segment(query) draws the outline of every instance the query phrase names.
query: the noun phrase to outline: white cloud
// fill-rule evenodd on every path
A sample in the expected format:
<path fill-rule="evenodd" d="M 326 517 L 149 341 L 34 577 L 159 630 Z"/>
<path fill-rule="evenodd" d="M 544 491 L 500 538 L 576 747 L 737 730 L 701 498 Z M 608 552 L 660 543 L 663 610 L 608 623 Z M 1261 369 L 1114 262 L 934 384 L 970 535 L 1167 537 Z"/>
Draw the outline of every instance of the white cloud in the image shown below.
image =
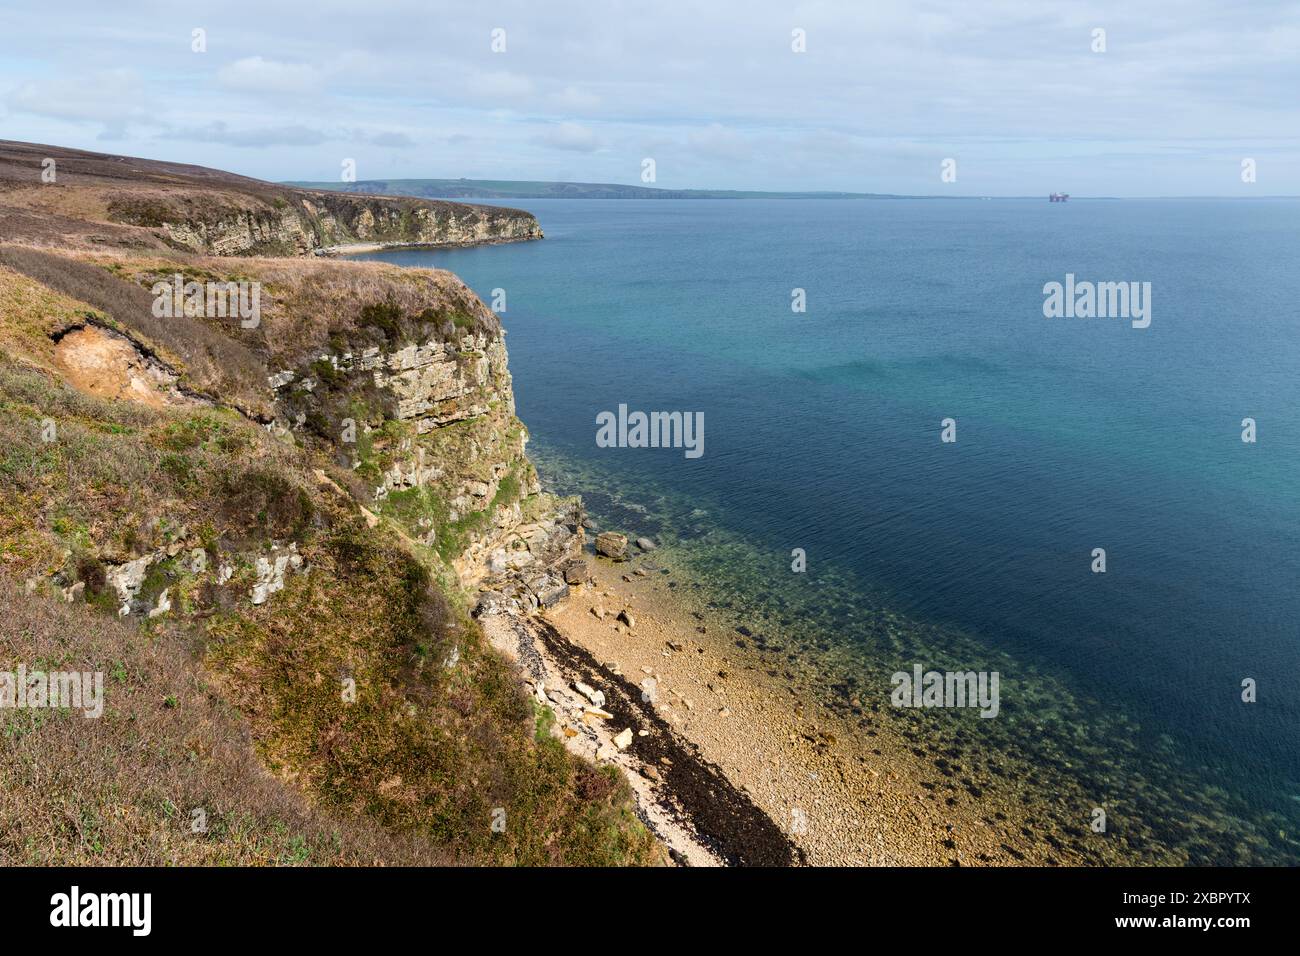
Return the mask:
<path fill-rule="evenodd" d="M 575 122 L 565 121 L 549 127 L 541 134 L 533 139 L 535 143 L 553 148 L 577 152 L 593 152 L 602 147 L 601 141 L 592 130 Z"/>
<path fill-rule="evenodd" d="M 687 137 L 688 146 L 697 154 L 713 158 L 738 161 L 748 160 L 753 154 L 753 148 L 750 142 L 739 132 L 715 123 L 701 129 L 690 131 Z"/>
<path fill-rule="evenodd" d="M 65 75 L 50 79 L 22 83 L 6 97 L 7 106 L 15 111 L 56 119 L 97 123 L 121 131 L 131 124 L 150 122 L 155 114 L 147 105 L 151 99 L 139 74 L 127 67 L 98 71 L 88 75 Z"/>
<path fill-rule="evenodd" d="M 178 140 L 187 140 L 250 148 L 262 148 L 270 146 L 297 146 L 306 147 L 317 146 L 336 138 L 321 131 L 297 124 L 258 128 L 232 129 L 223 121 L 214 121 L 204 126 L 169 129 L 160 138 Z"/>
<path fill-rule="evenodd" d="M 465 82 L 465 90 L 477 99 L 493 101 L 511 101 L 533 95 L 534 83 L 530 77 L 506 71 L 492 71 L 472 73 Z"/>
<path fill-rule="evenodd" d="M 377 146 L 392 148 L 406 149 L 413 148 L 416 144 L 410 136 L 402 132 L 382 132 L 369 136 L 369 142 Z"/>
<path fill-rule="evenodd" d="M 559 108 L 566 111 L 582 112 L 598 107 L 602 102 L 600 97 L 586 90 L 570 85 L 555 93 L 550 97 L 550 101 Z"/>
<path fill-rule="evenodd" d="M 218 80 L 226 89 L 267 94 L 302 94 L 319 91 L 321 80 L 320 72 L 310 65 L 286 63 L 265 59 L 259 55 L 238 60 L 221 68 L 218 72 Z"/>

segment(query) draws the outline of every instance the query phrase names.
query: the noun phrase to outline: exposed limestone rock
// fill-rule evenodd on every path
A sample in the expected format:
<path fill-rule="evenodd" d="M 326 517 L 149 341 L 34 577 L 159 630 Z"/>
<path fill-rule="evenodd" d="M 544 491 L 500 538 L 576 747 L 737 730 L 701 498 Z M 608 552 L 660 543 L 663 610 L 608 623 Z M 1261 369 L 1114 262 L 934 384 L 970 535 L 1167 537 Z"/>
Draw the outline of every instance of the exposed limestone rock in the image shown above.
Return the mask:
<path fill-rule="evenodd" d="M 153 559 L 149 554 L 124 564 L 109 568 L 106 572 L 106 581 L 117 593 L 119 600 L 119 616 L 125 616 L 131 613 L 133 601 L 141 590 L 149 566 Z"/>
<path fill-rule="evenodd" d="M 596 537 L 595 546 L 597 553 L 615 559 L 625 558 L 627 546 L 627 536 L 616 532 L 602 532 Z"/>
<path fill-rule="evenodd" d="M 149 610 L 148 617 L 152 619 L 159 617 L 168 612 L 172 609 L 172 604 L 169 595 L 170 589 L 163 589 L 156 606 Z"/>
<path fill-rule="evenodd" d="M 157 229 L 171 244 L 196 252 L 215 255 L 293 254 L 301 255 L 361 244 L 376 246 L 445 246 L 514 241 L 543 238 L 536 218 L 520 210 L 405 198 L 370 196 L 280 188 L 277 196 L 229 191 L 209 194 L 190 188 L 182 201 L 134 202 L 127 198 L 109 200 L 109 214 L 111 221 Z"/>
<path fill-rule="evenodd" d="M 548 573 L 534 575 L 524 580 L 525 584 L 538 605 L 542 607 L 551 607 L 568 596 L 569 586 L 560 578 Z"/>
<path fill-rule="evenodd" d="M 605 694 L 580 681 L 574 683 L 574 689 L 584 696 L 595 708 L 603 708 L 606 702 Z"/>
<path fill-rule="evenodd" d="M 301 571 L 303 564 L 302 558 L 297 552 L 297 543 L 292 543 L 287 550 L 274 552 L 271 557 L 259 556 L 256 561 L 257 579 L 250 593 L 251 602 L 255 605 L 264 604 L 270 595 L 283 589 L 285 576 L 288 570 Z"/>

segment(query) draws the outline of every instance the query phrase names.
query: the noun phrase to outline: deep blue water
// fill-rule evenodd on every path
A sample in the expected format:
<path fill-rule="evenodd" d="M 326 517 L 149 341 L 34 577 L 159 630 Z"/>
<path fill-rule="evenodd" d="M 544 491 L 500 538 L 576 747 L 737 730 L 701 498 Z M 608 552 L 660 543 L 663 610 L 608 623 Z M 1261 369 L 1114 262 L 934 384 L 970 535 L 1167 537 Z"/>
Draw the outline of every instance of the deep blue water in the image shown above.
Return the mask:
<path fill-rule="evenodd" d="M 519 203 L 537 214 L 548 237 L 542 242 L 447 251 L 388 252 L 377 259 L 452 269 L 489 302 L 495 287 L 507 291 L 506 327 L 519 410 L 537 445 L 597 464 L 611 475 L 643 476 L 723 505 L 710 518 L 772 550 L 775 575 L 796 547 L 806 549 L 810 567 L 833 566 L 882 591 L 907 615 L 956 627 L 1010 653 L 1043 662 L 1085 693 L 1172 737 L 1182 764 L 1262 808 L 1295 812 L 1300 790 L 1300 203 L 1284 201 L 757 201 L 549 201 Z M 622 403 L 633 409 L 704 411 L 706 453 L 695 461 L 674 450 L 596 448 L 595 415 Z M 1151 282 L 1152 322 L 1146 330 L 1112 319 L 1044 319 L 1042 288 L 1068 273 L 1087 280 Z M 1259 702 L 1243 704 L 1239 685 L 1247 677 L 1258 680 Z M 1106 548 L 1108 573 L 1090 573 L 1091 550 Z M 1258 420 L 1258 443 L 1241 442 L 1241 419 Z M 957 420 L 957 443 L 940 443 L 940 421 Z M 791 312 L 791 289 L 806 289 L 807 313 Z"/>

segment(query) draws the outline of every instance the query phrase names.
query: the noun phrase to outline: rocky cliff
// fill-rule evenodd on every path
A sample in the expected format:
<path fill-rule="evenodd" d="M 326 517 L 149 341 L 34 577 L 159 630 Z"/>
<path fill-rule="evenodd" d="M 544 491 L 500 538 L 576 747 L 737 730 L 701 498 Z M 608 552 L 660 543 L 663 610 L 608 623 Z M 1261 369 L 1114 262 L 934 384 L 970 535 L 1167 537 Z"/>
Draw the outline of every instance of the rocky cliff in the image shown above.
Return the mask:
<path fill-rule="evenodd" d="M 300 255 L 358 244 L 439 246 L 518 241 L 542 238 L 541 228 L 532 214 L 516 209 L 404 197 L 363 196 L 288 187 L 198 167 L 90 153 L 48 146 L 0 141 L 0 237 L 64 246 L 115 245 L 216 255 Z"/>
<path fill-rule="evenodd" d="M 517 417 L 502 328 L 496 317 L 457 277 L 443 271 L 406 269 L 373 263 L 247 259 L 195 258 L 180 260 L 102 253 L 86 258 L 22 247 L 0 247 L 0 266 L 95 311 L 69 306 L 70 316 L 47 330 L 49 347 L 32 350 L 69 384 L 102 397 L 157 408 L 234 408 L 314 461 L 337 470 L 358 506 L 424 549 L 466 589 L 487 581 L 506 587 L 528 580 L 534 606 L 565 591 L 559 564 L 580 549 L 582 534 L 574 504 L 545 497 L 526 453 L 527 431 Z M 245 329 L 237 317 L 157 318 L 150 289 L 172 288 L 176 278 L 205 283 L 256 283 L 261 291 L 257 326 Z M 108 560 L 104 569 L 125 614 L 149 613 L 141 587 L 152 565 L 198 543 L 190 538 L 120 562 Z M 275 550 L 295 543 L 277 541 L 270 546 L 280 564 L 299 562 Z M 266 584 L 260 573 L 251 590 Z"/>
<path fill-rule="evenodd" d="M 625 778 L 571 755 L 544 723 L 516 668 L 491 647 L 470 612 L 480 585 L 530 606 L 554 599 L 583 536 L 575 504 L 541 495 L 515 408 L 501 324 L 464 284 L 446 272 L 293 256 L 343 239 L 485 241 L 541 234 L 527 214 L 347 197 L 319 202 L 213 171 L 5 144 L 0 201 L 0 599 L 84 605 L 128 626 L 66 650 L 88 669 L 117 671 L 121 664 L 89 656 L 132 635 L 173 648 L 192 670 L 148 725 L 164 739 L 151 745 L 178 781 L 167 802 L 230 765 L 229 755 L 190 723 L 171 725 L 165 713 L 206 702 L 231 715 L 261 766 L 321 809 L 335 840 L 310 843 L 324 860 L 379 854 L 378 859 L 548 864 L 650 863 L 661 852 L 637 818 Z M 22 791 L 41 805 L 0 803 L 3 832 L 28 832 L 93 805 L 103 862 L 277 862 L 249 833 L 273 847 L 286 824 L 273 806 L 228 803 L 153 813 L 164 801 L 133 786 L 130 766 L 113 764 L 92 800 L 75 789 Z M 83 736 L 42 730 L 40 723 L 4 742 L 3 766 L 78 765 Z M 141 695 L 109 693 L 99 751 L 131 753 Z M 43 659 L 51 647 L 2 623 L 0 670 Z M 61 843 L 51 834 L 14 845 L 0 838 L 0 861 L 61 862 L 32 850 Z M 212 289 L 256 289 L 256 316 L 212 309 Z M 119 680 L 154 687 L 150 660 L 123 648 L 115 659 L 137 661 Z M 380 849 L 337 845 L 358 820 L 381 831 Z M 41 155 L 61 156 L 59 183 L 39 184 Z M 207 833 L 183 829 L 194 808 L 208 815 Z"/>
<path fill-rule="evenodd" d="M 189 194 L 183 197 L 105 194 L 107 217 L 111 222 L 161 231 L 169 243 L 189 251 L 218 255 L 299 255 L 358 244 L 445 246 L 517 241 L 542 238 L 541 230 L 533 216 L 511 209 L 383 197 L 366 198 L 285 188 L 271 197 L 255 194 L 210 196 Z"/>
<path fill-rule="evenodd" d="M 48 855 L 62 838 L 42 825 L 94 811 L 102 863 L 275 862 L 307 851 L 323 862 L 470 862 L 599 865 L 660 862 L 783 864 L 799 859 L 795 847 L 749 797 L 682 740 L 633 685 L 532 614 L 591 584 L 580 502 L 544 494 L 527 454 L 498 317 L 451 273 L 305 255 L 341 240 L 483 242 L 541 234 L 528 214 L 413 201 L 301 194 L 207 170 L 61 151 L 60 183 L 29 184 L 46 147 L 0 148 L 0 311 L 0 672 L 59 654 L 125 682 L 107 701 L 91 795 L 82 780 L 43 789 L 37 765 L 81 766 L 86 736 L 27 728 L 0 741 L 0 767 L 20 767 L 17 804 L 0 794 L 0 862 L 65 862 L 91 854 Z M 154 771 L 168 781 L 165 793 L 141 787 L 131 755 L 138 747 L 145 727 Z M 85 625 L 93 610 L 107 623 L 91 642 L 39 636 Z M 184 722 L 148 712 L 153 687 L 169 687 L 163 711 L 186 710 Z M 208 784 L 234 771 L 252 803 Z M 197 809 L 209 818 L 209 832 L 179 831 Z M 201 728 L 220 726 L 238 739 L 219 745 Z M 166 646 L 167 672 L 143 647 Z M 6 842 L 4 833 L 39 833 L 22 844 Z M 257 780 L 256 767 L 271 772 L 280 789 Z M 42 611 L 3 604 L 45 600 Z"/>

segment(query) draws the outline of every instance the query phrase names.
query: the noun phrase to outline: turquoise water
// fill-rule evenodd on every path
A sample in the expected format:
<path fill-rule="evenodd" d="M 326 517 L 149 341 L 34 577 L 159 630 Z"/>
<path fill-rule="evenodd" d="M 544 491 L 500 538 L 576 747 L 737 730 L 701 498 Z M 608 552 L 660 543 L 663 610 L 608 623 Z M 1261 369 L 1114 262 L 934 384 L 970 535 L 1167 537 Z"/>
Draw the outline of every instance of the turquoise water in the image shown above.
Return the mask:
<path fill-rule="evenodd" d="M 1300 204 L 1284 201 L 696 201 L 550 201 L 528 202 L 548 235 L 544 242 L 446 251 L 387 252 L 377 259 L 454 270 L 487 301 L 501 287 L 520 418 L 529 426 L 544 478 L 586 496 L 596 514 L 643 495 L 639 526 L 668 537 L 730 601 L 774 604 L 783 630 L 815 629 L 800 653 L 833 657 L 851 648 L 865 688 L 878 690 L 895 664 L 1002 667 L 1007 715 L 987 744 L 1055 767 L 1083 791 L 1127 789 L 1124 799 L 1148 818 L 1144 840 L 1165 841 L 1192 862 L 1297 862 L 1300 854 L 1300 394 Z M 675 449 L 597 448 L 595 415 L 623 403 L 632 409 L 704 411 L 705 455 L 692 461 Z M 1135 330 L 1126 319 L 1044 319 L 1042 285 L 1070 273 L 1082 280 L 1151 282 L 1152 325 Z M 1064 757 L 1044 751 L 1042 722 L 1060 725 Z M 807 551 L 808 575 L 790 573 L 791 548 Z M 957 443 L 939 442 L 941 419 L 957 420 Z M 1241 442 L 1241 419 L 1257 419 L 1259 442 Z M 1106 548 L 1108 572 L 1091 574 L 1091 550 Z M 806 289 L 807 313 L 791 312 L 791 289 Z M 1241 702 L 1242 679 L 1258 681 L 1258 702 Z M 1139 773 L 1162 779 L 1165 786 L 1131 783 Z"/>

